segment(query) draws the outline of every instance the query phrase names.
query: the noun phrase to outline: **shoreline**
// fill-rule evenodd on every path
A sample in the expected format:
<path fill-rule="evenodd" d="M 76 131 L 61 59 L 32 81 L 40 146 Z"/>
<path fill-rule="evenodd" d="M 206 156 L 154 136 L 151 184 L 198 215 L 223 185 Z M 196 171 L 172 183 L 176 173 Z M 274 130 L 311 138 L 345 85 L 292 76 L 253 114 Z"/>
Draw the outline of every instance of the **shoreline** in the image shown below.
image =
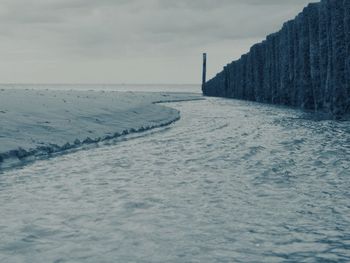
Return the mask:
<path fill-rule="evenodd" d="M 148 92 L 85 91 L 77 90 L 61 91 L 55 90 L 10 90 L 0 90 L 0 170 L 9 169 L 24 162 L 29 158 L 45 158 L 69 150 L 79 149 L 80 147 L 118 138 L 129 134 L 138 133 L 170 125 L 180 119 L 180 111 L 158 104 L 163 103 L 195 100 L 202 99 L 200 95 L 191 93 L 167 92 Z"/>

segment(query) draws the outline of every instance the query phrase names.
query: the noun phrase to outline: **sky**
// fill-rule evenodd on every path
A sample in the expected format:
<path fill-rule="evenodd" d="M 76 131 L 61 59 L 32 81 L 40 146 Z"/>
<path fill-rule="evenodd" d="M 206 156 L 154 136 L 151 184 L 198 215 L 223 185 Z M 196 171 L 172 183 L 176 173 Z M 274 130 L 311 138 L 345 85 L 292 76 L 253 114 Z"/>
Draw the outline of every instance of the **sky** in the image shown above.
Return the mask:
<path fill-rule="evenodd" d="M 0 83 L 98 83 L 111 84 L 115 83 L 138 84 L 145 83 L 196 84 L 201 82 L 202 52 L 208 52 L 208 78 L 213 77 L 223 66 L 247 52 L 253 44 L 262 41 L 268 34 L 279 30 L 284 22 L 295 17 L 311 0 L 0 0 Z"/>

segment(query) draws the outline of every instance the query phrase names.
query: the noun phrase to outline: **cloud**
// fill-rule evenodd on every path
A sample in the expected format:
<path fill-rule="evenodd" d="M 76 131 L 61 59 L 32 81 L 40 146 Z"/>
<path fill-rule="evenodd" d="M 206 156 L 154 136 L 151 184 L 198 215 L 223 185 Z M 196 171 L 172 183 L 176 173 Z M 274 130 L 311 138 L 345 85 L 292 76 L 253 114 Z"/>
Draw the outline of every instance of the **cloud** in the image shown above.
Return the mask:
<path fill-rule="evenodd" d="M 218 58 L 212 62 L 215 66 L 215 71 L 224 61 L 224 56 L 227 62 L 247 50 L 252 43 L 262 39 L 266 34 L 278 30 L 284 21 L 293 17 L 307 4 L 308 0 L 140 0 L 2 0 L 0 4 L 0 54 L 4 69 L 7 62 L 13 65 L 17 63 L 30 62 L 42 65 L 49 63 L 88 63 L 99 65 L 101 61 L 109 61 L 106 65 L 110 66 L 113 59 L 117 65 L 121 61 L 142 60 L 163 59 L 164 66 L 169 59 L 176 60 L 179 67 L 185 58 L 195 58 L 203 50 L 209 51 Z M 0 74 L 0 82 L 8 81 L 12 69 L 7 69 Z M 188 75 L 177 77 L 194 82 L 195 78 L 190 76 L 197 72 L 188 68 Z M 159 69 L 159 65 L 150 65 L 148 70 Z M 21 73 L 16 70 L 19 81 L 26 81 L 21 79 Z M 94 72 L 80 72 L 85 76 Z M 132 82 L 131 78 L 119 81 Z M 167 82 L 175 82 L 175 77 Z M 43 81 L 35 75 L 38 82 Z M 147 82 L 158 82 L 151 79 Z M 57 78 L 65 77 L 58 74 Z M 108 81 L 118 81 L 116 78 Z M 53 82 L 61 80 L 52 79 Z"/>

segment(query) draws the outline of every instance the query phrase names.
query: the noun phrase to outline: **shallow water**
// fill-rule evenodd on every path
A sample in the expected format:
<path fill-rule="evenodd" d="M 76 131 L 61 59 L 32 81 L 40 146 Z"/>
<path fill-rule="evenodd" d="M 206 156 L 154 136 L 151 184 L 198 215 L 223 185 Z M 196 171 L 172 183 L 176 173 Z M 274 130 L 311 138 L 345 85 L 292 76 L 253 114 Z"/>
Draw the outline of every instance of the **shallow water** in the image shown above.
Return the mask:
<path fill-rule="evenodd" d="M 7 171 L 0 175 L 0 262 L 350 262 L 350 122 L 316 121 L 307 118 L 298 111 L 246 102 L 221 99 L 209 99 L 205 101 L 174 103 L 168 105 L 181 111 L 182 119 L 169 127 L 128 137 L 124 140 L 111 141 L 92 149 L 83 150 L 30 164 L 20 169 Z"/>
<path fill-rule="evenodd" d="M 201 85 L 191 84 L 0 84 L 0 89 L 18 89 L 51 90 L 60 90 L 67 91 L 71 90 L 88 91 L 92 90 L 97 91 L 103 90 L 106 91 L 136 92 L 179 92 L 183 93 L 184 92 L 201 93 Z"/>

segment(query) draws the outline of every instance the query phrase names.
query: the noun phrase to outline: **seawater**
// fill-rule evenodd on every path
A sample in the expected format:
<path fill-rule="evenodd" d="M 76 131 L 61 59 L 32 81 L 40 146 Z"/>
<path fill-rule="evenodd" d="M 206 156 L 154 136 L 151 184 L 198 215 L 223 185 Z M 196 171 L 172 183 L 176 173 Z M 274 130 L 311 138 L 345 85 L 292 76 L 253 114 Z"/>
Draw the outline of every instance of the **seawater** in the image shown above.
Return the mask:
<path fill-rule="evenodd" d="M 0 84 L 0 89 L 25 89 L 46 90 L 77 90 L 86 91 L 90 90 L 97 91 L 101 90 L 108 91 L 133 92 L 182 92 L 201 93 L 201 86 L 196 84 Z"/>
<path fill-rule="evenodd" d="M 203 101 L 173 103 L 167 105 L 181 111 L 181 120 L 168 127 L 104 143 L 92 148 L 40 161 L 0 174 L 0 262 L 350 262 L 350 122 L 317 121 L 299 111 L 242 101 L 211 98 Z"/>

